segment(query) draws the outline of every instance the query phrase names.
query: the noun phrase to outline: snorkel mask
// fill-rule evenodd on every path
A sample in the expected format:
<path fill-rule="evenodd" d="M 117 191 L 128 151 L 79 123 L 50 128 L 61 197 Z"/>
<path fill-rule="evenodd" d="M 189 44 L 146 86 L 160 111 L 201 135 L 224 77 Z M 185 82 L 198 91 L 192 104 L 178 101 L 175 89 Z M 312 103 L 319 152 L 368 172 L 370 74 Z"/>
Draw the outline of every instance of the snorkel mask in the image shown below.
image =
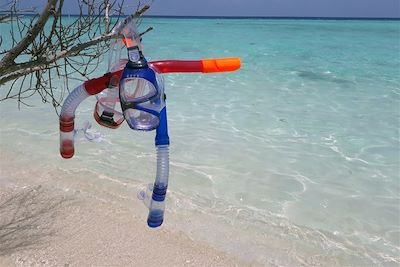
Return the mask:
<path fill-rule="evenodd" d="M 149 67 L 147 62 L 142 53 L 137 46 L 128 48 L 129 59 L 123 72 L 119 84 L 119 97 L 124 117 L 131 129 L 136 130 L 150 131 L 156 129 L 160 123 L 160 112 L 165 107 L 163 86 L 159 86 L 157 80 L 155 71 Z"/>
<path fill-rule="evenodd" d="M 89 80 L 73 90 L 65 100 L 60 115 L 60 153 L 63 158 L 72 158 L 75 152 L 74 143 L 74 133 L 76 132 L 74 124 L 75 112 L 80 103 L 89 96 L 96 95 L 97 101 L 94 112 L 94 118 L 102 126 L 115 129 L 125 120 L 132 130 L 149 131 L 156 130 L 155 143 L 157 154 L 157 169 L 155 183 L 148 188 L 147 192 L 142 191 L 138 194 L 150 211 L 147 220 L 148 227 L 159 227 L 164 221 L 165 199 L 168 186 L 169 172 L 169 146 L 170 142 L 168 134 L 166 102 L 165 103 L 164 81 L 161 74 L 168 73 L 195 72 L 207 73 L 216 72 L 234 71 L 240 68 L 240 59 L 236 58 L 183 61 L 179 60 L 170 60 L 147 62 L 143 54 L 140 38 L 135 27 L 135 20 L 130 16 L 116 26 L 113 31 L 124 35 L 123 42 L 112 42 L 111 47 L 108 72 L 101 77 Z M 128 59 L 121 59 L 121 52 L 126 46 L 128 53 Z M 119 101 L 122 112 L 116 109 Z"/>

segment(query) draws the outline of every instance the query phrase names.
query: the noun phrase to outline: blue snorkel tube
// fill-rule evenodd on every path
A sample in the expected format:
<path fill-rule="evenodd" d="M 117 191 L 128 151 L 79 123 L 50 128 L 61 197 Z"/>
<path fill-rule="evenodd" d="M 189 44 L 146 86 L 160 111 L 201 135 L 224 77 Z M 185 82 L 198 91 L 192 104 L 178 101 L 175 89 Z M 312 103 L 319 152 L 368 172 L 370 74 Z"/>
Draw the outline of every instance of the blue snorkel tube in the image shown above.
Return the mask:
<path fill-rule="evenodd" d="M 149 213 L 147 223 L 149 227 L 156 227 L 160 226 L 163 222 L 165 206 L 165 199 L 168 185 L 169 171 L 169 141 L 167 121 L 167 112 L 165 106 L 160 113 L 160 123 L 156 130 L 155 144 L 157 151 L 157 168 L 156 177 L 153 188 L 152 196 L 149 207 Z"/>
<path fill-rule="evenodd" d="M 168 134 L 167 117 L 163 80 L 148 64 L 140 48 L 140 40 L 134 38 L 125 40 L 128 48 L 128 53 L 129 59 L 122 73 L 119 84 L 119 97 L 124 117 L 130 128 L 134 130 L 147 131 L 156 130 L 155 144 L 157 152 L 157 167 L 156 178 L 154 183 L 150 202 L 148 203 L 149 213 L 147 221 L 149 227 L 155 228 L 161 225 L 164 219 L 165 199 L 168 185 L 169 171 L 169 145 L 170 143 Z"/>

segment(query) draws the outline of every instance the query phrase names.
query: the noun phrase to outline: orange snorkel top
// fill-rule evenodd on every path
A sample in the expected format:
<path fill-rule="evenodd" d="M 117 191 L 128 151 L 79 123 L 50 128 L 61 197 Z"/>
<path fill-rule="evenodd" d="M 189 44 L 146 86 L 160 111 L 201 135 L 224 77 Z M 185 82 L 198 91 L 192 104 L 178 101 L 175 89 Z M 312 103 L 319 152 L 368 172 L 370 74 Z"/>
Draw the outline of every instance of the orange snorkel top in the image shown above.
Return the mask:
<path fill-rule="evenodd" d="M 228 72 L 237 70 L 241 67 L 241 63 L 240 58 L 218 58 L 216 59 L 205 59 L 201 60 L 203 67 L 203 73 L 226 72 Z"/>

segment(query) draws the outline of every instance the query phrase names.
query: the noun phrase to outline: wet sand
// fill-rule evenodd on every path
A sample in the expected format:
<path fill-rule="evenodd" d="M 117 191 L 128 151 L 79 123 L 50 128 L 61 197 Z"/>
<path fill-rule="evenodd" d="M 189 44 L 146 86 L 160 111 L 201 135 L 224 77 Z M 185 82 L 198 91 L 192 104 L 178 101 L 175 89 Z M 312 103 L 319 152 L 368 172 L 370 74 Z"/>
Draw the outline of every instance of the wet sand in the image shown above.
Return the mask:
<path fill-rule="evenodd" d="M 216 250 L 209 246 L 190 239 L 182 233 L 169 231 L 163 228 L 155 229 L 149 229 L 143 219 L 134 214 L 145 210 L 145 208 L 124 205 L 123 201 L 106 201 L 105 198 L 97 197 L 101 192 L 88 193 L 87 188 L 80 190 L 77 186 L 72 190 L 64 190 L 59 188 L 59 181 L 34 182 L 30 179 L 15 179 L 11 181 L 3 176 L 7 172 L 1 171 L 0 176 L 0 266 L 244 266 L 245 264 L 234 257 Z"/>

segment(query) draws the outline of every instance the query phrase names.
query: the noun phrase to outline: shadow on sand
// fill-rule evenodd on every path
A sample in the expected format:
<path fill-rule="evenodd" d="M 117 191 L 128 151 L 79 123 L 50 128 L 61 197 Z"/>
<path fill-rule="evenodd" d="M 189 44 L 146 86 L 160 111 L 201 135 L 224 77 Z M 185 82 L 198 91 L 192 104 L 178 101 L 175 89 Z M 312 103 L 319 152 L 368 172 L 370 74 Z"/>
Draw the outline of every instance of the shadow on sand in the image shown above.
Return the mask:
<path fill-rule="evenodd" d="M 0 195 L 0 257 L 21 250 L 35 248 L 42 246 L 48 239 L 56 235 L 57 231 L 54 224 L 56 218 L 59 214 L 60 209 L 72 201 L 62 196 L 55 196 L 39 186 L 22 189 L 16 193 L 4 195 Z"/>

